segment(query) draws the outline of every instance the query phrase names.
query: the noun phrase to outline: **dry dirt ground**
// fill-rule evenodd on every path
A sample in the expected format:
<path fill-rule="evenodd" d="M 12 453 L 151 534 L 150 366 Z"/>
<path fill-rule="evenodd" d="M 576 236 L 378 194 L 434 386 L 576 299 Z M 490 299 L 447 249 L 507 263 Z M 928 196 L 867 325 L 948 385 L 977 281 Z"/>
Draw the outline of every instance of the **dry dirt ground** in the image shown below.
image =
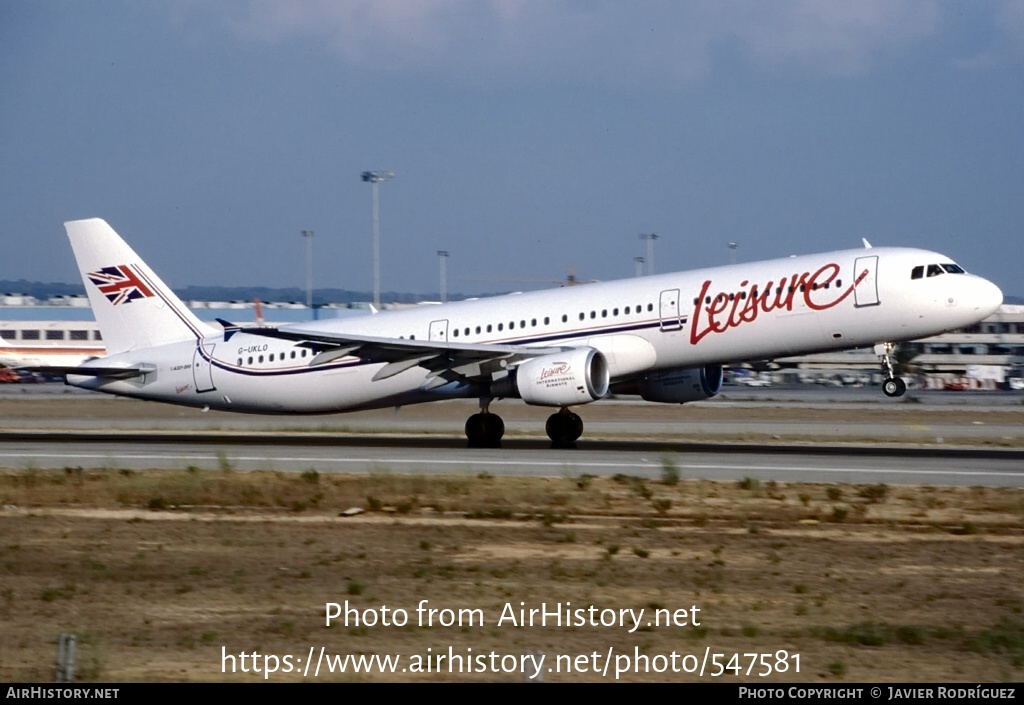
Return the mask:
<path fill-rule="evenodd" d="M 520 658 L 545 656 L 541 677 L 544 682 L 616 680 L 633 681 L 1020 681 L 1024 675 L 1024 530 L 1024 494 L 1020 490 L 676 481 L 669 462 L 660 481 L 605 477 L 542 479 L 483 477 L 351 476 L 220 471 L 12 470 L 0 474 L 0 681 L 52 680 L 58 634 L 77 634 L 77 674 L 80 681 L 260 681 L 267 663 L 251 655 L 278 657 L 280 669 L 302 669 L 310 655 L 398 655 L 398 672 L 321 670 L 315 681 L 521 681 Z M 519 625 L 519 607 L 555 609 L 597 608 L 581 625 Z M 376 624 L 324 624 L 327 603 L 347 603 Z M 640 628 L 618 624 L 619 610 L 644 610 Z M 450 650 L 466 658 L 454 673 L 435 657 Z M 270 681 L 303 680 L 302 672 L 270 674 Z M 676 623 L 656 626 L 654 615 Z M 353 506 L 364 513 L 343 516 Z"/>

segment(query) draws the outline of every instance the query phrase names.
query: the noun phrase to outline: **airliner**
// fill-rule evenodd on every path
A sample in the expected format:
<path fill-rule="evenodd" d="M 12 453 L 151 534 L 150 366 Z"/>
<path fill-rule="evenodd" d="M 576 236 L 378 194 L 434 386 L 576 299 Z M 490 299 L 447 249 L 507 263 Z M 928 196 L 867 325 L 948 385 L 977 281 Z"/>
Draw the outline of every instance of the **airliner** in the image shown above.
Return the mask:
<path fill-rule="evenodd" d="M 861 248 L 389 311 L 349 318 L 277 326 L 241 325 L 220 319 L 221 330 L 199 320 L 103 219 L 67 221 L 65 226 L 109 355 L 74 367 L 57 368 L 69 385 L 111 394 L 208 409 L 267 414 L 327 414 L 460 398 L 479 399 L 479 409 L 464 424 L 469 447 L 500 447 L 505 423 L 490 408 L 495 399 L 512 398 L 557 410 L 546 421 L 546 432 L 555 447 L 571 447 L 583 435 L 583 421 L 573 409 L 612 395 L 633 395 L 650 402 L 677 404 L 715 397 L 723 385 L 723 365 L 874 345 L 885 379 L 882 389 L 887 396 L 902 396 L 907 386 L 893 371 L 891 355 L 897 343 L 948 332 L 979 322 L 997 309 L 1003 298 L 998 286 L 966 271 L 943 254 L 918 249 L 873 247 L 865 240 Z"/>

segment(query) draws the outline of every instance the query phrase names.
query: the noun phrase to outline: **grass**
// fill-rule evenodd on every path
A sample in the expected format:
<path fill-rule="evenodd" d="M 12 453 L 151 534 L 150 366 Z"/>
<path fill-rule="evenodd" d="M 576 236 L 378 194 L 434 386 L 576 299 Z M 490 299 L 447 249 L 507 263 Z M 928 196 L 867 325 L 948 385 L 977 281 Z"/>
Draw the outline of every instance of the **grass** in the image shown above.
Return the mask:
<path fill-rule="evenodd" d="M 877 485 L 801 485 L 763 480 L 758 494 L 735 483 L 680 479 L 678 484 L 591 475 L 580 489 L 576 478 L 416 477 L 381 471 L 369 476 L 322 474 L 196 470 L 124 472 L 115 467 L 0 472 L 0 505 L 17 508 L 0 512 L 0 569 L 5 577 L 0 616 L 9 627 L 0 638 L 0 676 L 10 681 L 46 679 L 40 664 L 52 661 L 52 634 L 80 626 L 94 632 L 97 672 L 112 680 L 142 679 L 129 665 L 142 662 L 150 680 L 182 678 L 181 671 L 165 671 L 162 664 L 176 662 L 196 679 L 215 679 L 208 652 L 223 640 L 231 649 L 252 643 L 268 653 L 321 634 L 324 599 L 413 610 L 422 598 L 439 608 L 480 607 L 491 617 L 506 604 L 531 606 L 562 601 L 620 609 L 661 603 L 667 609 L 699 605 L 701 628 L 655 629 L 622 638 L 624 647 L 669 652 L 683 639 L 714 638 L 713 647 L 733 652 L 787 650 L 816 656 L 811 677 L 901 680 L 1020 677 L 1023 602 L 1017 597 L 1019 579 L 1006 559 L 1018 550 L 1024 491 L 977 488 L 889 488 L 880 503 Z M 369 628 L 359 635 L 363 650 L 419 652 L 442 643 L 482 649 L 536 648 L 556 653 L 607 649 L 608 630 L 584 628 L 546 632 L 492 628 L 463 632 Z M 842 525 L 821 522 L 833 509 L 825 490 L 835 487 L 849 509 Z M 374 506 L 374 510 L 349 519 L 337 516 L 343 509 Z M 970 524 L 978 535 L 950 530 Z M 291 510 L 296 501 L 307 505 L 299 515 Z M 73 610 L 75 626 L 63 623 Z"/>

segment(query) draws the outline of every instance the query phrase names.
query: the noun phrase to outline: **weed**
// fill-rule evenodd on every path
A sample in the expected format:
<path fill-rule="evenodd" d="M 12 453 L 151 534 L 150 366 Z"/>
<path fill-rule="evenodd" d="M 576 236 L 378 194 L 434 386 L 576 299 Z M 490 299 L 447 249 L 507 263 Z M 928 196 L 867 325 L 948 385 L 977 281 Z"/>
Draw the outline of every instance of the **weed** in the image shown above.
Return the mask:
<path fill-rule="evenodd" d="M 866 499 L 870 503 L 879 503 L 884 501 L 889 488 L 884 484 L 877 484 L 859 488 L 857 493 L 859 497 Z"/>
<path fill-rule="evenodd" d="M 757 493 L 760 489 L 760 481 L 754 478 L 746 477 L 739 481 L 738 482 L 738 487 L 743 490 L 751 491 Z"/>
<path fill-rule="evenodd" d="M 59 588 L 47 588 L 41 591 L 40 599 L 46 602 L 52 602 L 58 599 L 70 599 L 75 595 L 77 588 L 73 585 L 66 585 Z"/>
<path fill-rule="evenodd" d="M 680 479 L 680 472 L 673 457 L 665 455 L 662 459 L 662 471 L 661 476 L 663 484 L 672 486 L 677 485 Z"/>
<path fill-rule="evenodd" d="M 216 454 L 219 470 L 224 473 L 230 473 L 234 471 L 234 467 L 226 452 L 222 450 L 218 450 Z"/>

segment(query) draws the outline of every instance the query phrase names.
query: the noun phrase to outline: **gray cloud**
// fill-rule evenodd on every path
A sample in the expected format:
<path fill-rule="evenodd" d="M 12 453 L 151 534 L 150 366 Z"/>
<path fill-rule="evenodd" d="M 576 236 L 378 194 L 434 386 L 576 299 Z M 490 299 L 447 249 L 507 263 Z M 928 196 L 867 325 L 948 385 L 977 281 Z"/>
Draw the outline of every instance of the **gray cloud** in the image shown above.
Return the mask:
<path fill-rule="evenodd" d="M 712 69 L 714 51 L 719 45 L 737 48 L 752 60 L 769 68 L 798 66 L 814 72 L 846 74 L 867 71 L 880 55 L 908 50 L 940 29 L 942 16 L 937 0 L 798 0 L 765 3 L 736 0 L 704 0 L 697 2 L 546 2 L 537 0 L 372 0 L 280 2 L 272 0 L 252 0 L 241 7 L 228 5 L 232 29 L 252 41 L 281 42 L 313 38 L 325 42 L 347 62 L 394 70 L 436 73 L 439 69 L 457 77 L 505 75 L 512 80 L 533 74 L 572 80 L 582 75 L 629 83 L 666 79 L 685 80 L 706 76 Z M 1012 8 L 1006 7 L 1007 23 L 1013 25 Z"/>

